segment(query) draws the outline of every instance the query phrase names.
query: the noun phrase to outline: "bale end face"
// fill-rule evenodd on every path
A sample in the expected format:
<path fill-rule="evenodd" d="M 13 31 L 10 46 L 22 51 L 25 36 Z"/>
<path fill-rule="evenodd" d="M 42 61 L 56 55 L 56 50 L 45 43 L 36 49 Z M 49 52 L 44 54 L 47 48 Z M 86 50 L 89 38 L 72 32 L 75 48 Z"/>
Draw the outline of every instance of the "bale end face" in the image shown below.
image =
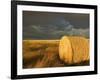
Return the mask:
<path fill-rule="evenodd" d="M 63 39 L 60 40 L 59 47 L 59 56 L 61 60 L 68 64 L 71 64 L 72 62 L 72 51 L 71 44 L 68 38 L 68 37 L 65 36 L 61 38 Z"/>

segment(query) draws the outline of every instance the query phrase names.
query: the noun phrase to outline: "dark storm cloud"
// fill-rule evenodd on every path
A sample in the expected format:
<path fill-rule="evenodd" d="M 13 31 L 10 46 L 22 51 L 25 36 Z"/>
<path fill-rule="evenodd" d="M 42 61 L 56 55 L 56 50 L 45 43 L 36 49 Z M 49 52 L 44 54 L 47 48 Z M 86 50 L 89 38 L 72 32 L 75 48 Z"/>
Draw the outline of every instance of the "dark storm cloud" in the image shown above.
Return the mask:
<path fill-rule="evenodd" d="M 76 35 L 80 36 L 89 37 L 89 15 L 87 14 L 82 14 L 68 13 L 70 14 L 66 13 L 58 13 L 38 12 L 24 11 L 23 14 L 23 39 L 58 39 L 65 35 Z"/>

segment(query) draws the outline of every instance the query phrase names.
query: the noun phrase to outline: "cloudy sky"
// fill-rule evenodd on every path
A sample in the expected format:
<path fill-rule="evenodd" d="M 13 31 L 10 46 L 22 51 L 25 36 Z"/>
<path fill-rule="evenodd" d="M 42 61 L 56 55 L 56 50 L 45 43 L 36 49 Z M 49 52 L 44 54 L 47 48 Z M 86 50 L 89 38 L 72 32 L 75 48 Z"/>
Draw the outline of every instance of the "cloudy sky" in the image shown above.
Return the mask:
<path fill-rule="evenodd" d="M 85 14 L 71 13 L 59 13 L 47 12 L 43 12 L 27 11 L 23 11 L 23 39 L 60 39 L 61 37 L 66 35 L 67 36 L 83 36 L 88 38 L 89 36 L 89 14 Z"/>

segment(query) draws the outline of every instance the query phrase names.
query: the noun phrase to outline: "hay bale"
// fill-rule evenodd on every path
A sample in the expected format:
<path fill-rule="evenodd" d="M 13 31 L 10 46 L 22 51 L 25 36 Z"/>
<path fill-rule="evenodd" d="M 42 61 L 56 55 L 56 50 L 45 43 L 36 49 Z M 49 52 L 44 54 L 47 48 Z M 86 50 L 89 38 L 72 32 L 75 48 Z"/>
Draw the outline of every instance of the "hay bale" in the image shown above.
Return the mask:
<path fill-rule="evenodd" d="M 89 42 L 86 38 L 82 37 L 69 37 L 65 36 L 61 38 L 63 39 L 60 40 L 59 47 L 59 55 L 61 60 L 68 64 L 71 64 L 83 62 L 89 60 Z"/>

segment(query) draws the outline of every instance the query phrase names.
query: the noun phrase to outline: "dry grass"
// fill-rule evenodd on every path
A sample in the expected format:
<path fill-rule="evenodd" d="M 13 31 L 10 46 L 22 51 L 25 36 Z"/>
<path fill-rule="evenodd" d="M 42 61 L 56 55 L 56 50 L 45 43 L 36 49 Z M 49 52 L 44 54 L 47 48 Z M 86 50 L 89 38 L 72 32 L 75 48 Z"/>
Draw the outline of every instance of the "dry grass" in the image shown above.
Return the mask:
<path fill-rule="evenodd" d="M 52 67 L 59 67 L 68 66 L 67 64 L 60 60 L 59 55 L 59 40 L 23 40 L 23 68 L 37 68 Z M 73 64 L 74 65 L 87 65 L 86 61 L 85 63 Z"/>
<path fill-rule="evenodd" d="M 64 66 L 64 63 L 63 65 L 59 58 L 58 53 L 59 40 L 23 40 L 23 68 L 27 68 L 40 67 L 49 67 L 60 66 Z M 59 62 L 56 62 L 57 61 Z"/>

